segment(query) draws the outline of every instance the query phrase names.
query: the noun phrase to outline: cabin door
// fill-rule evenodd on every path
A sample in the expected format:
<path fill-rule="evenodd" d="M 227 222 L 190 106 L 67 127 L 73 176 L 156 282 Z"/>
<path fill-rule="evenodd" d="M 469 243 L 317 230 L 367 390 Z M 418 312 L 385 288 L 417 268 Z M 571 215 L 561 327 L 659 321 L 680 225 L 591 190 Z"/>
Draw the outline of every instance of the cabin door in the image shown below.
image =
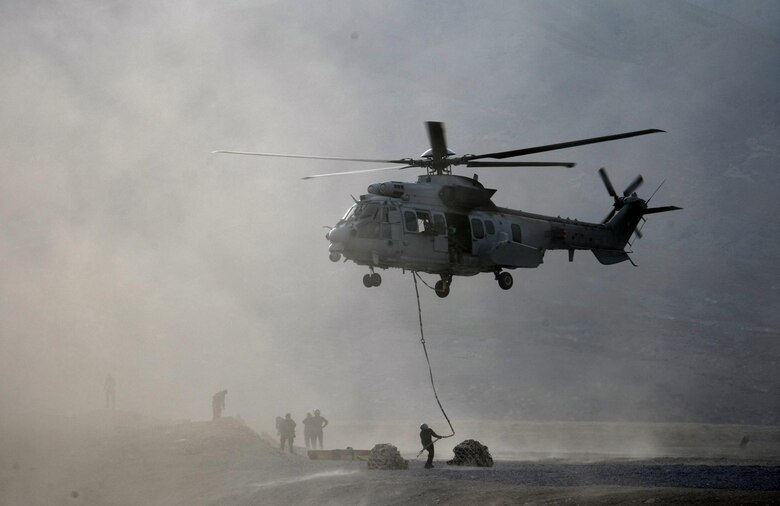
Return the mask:
<path fill-rule="evenodd" d="M 433 213 L 434 246 L 434 251 L 438 252 L 447 253 L 448 249 L 447 226 L 444 214 L 440 213 Z"/>

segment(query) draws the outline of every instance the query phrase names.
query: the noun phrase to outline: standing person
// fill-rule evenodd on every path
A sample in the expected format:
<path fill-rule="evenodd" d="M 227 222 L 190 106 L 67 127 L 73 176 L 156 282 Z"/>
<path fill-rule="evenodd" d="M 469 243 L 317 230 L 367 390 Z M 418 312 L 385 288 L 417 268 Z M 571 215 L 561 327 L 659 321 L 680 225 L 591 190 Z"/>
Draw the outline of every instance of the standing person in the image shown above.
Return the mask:
<path fill-rule="evenodd" d="M 213 420 L 216 420 L 220 418 L 223 410 L 225 409 L 225 398 L 228 391 L 226 390 L 215 393 L 212 400 L 213 416 Z"/>
<path fill-rule="evenodd" d="M 311 414 L 307 412 L 306 416 L 302 422 L 304 426 L 304 434 L 305 444 L 307 449 L 315 449 L 313 433 L 314 427 L 314 418 Z"/>
<path fill-rule="evenodd" d="M 281 450 L 284 451 L 285 442 L 287 441 L 289 446 L 290 454 L 295 454 L 293 444 L 295 436 L 295 430 L 296 424 L 292 418 L 290 413 L 287 413 L 283 422 L 282 420 L 280 434 L 281 432 Z"/>
<path fill-rule="evenodd" d="M 316 409 L 314 413 L 312 425 L 313 432 L 312 433 L 312 448 L 315 448 L 315 445 L 318 441 L 319 447 L 321 450 L 323 447 L 323 429 L 328 425 L 329 421 L 320 415 L 320 410 Z"/>
<path fill-rule="evenodd" d="M 278 437 L 281 437 L 282 431 L 283 421 L 284 421 L 283 417 L 279 416 L 277 416 L 275 420 L 275 425 Z"/>
<path fill-rule="evenodd" d="M 105 381 L 104 386 L 105 395 L 106 403 L 106 409 L 111 408 L 109 409 L 115 410 L 115 398 L 116 384 L 115 380 L 111 374 L 108 374 Z"/>
<path fill-rule="evenodd" d="M 420 435 L 421 443 L 423 446 L 423 450 L 428 450 L 428 457 L 425 466 L 426 469 L 433 468 L 434 448 L 434 442 L 432 437 L 439 439 L 443 437 L 438 435 L 425 424 L 420 425 Z"/>

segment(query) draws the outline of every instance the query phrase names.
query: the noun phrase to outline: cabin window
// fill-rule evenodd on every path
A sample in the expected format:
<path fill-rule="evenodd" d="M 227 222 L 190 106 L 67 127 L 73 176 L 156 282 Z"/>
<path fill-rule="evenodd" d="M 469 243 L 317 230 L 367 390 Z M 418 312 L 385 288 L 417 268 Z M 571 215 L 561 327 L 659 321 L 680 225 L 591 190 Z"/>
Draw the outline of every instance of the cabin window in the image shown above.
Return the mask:
<path fill-rule="evenodd" d="M 404 219 L 405 227 L 408 232 L 419 232 L 417 217 L 414 211 L 404 211 Z"/>
<path fill-rule="evenodd" d="M 471 220 L 472 228 L 472 232 L 475 239 L 481 239 L 485 237 L 484 229 L 482 221 L 478 219 L 474 218 Z"/>
<path fill-rule="evenodd" d="M 433 223 L 431 220 L 430 214 L 426 211 L 417 211 L 418 231 L 429 234 L 433 234 Z"/>
<path fill-rule="evenodd" d="M 511 227 L 512 236 L 512 240 L 513 242 L 522 243 L 522 233 L 520 225 L 516 224 L 512 224 Z"/>
<path fill-rule="evenodd" d="M 447 229 L 445 219 L 443 215 L 439 214 L 434 214 L 434 230 L 436 235 L 446 235 Z"/>
<path fill-rule="evenodd" d="M 489 236 L 495 234 L 495 229 L 494 224 L 493 222 L 489 220 L 485 220 L 484 224 L 485 226 L 486 232 Z"/>

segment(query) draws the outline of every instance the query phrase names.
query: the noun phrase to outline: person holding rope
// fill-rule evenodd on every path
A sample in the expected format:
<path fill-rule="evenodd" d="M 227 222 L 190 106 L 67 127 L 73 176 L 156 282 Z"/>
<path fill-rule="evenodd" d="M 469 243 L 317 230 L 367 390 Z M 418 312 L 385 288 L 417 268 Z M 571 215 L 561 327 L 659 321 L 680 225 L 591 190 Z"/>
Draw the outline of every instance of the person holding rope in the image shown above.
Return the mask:
<path fill-rule="evenodd" d="M 427 469 L 433 468 L 434 448 L 434 442 L 432 438 L 442 439 L 444 437 L 437 434 L 425 423 L 420 426 L 420 437 L 423 448 L 420 452 L 427 450 L 428 452 L 428 456 L 427 461 L 424 467 Z"/>

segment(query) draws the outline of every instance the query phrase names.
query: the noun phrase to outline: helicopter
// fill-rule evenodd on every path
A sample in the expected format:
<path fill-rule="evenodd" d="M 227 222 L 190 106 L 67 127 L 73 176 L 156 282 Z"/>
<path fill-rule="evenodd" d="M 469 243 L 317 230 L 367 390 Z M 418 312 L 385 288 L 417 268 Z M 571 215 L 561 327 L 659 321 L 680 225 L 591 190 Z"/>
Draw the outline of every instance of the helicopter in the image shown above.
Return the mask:
<path fill-rule="evenodd" d="M 418 176 L 417 182 L 386 181 L 369 185 L 366 194 L 360 196 L 337 223 L 326 233 L 331 261 L 349 260 L 370 270 L 363 277 L 364 287 L 379 287 L 383 279 L 376 269 L 396 268 L 439 275 L 433 290 L 441 298 L 447 297 L 455 276 L 471 276 L 481 273 L 492 273 L 501 289 L 510 290 L 515 282 L 509 270 L 539 267 L 547 250 L 567 250 L 569 261 L 573 261 L 575 250 L 590 250 L 602 265 L 611 265 L 626 261 L 636 266 L 625 249 L 633 235 L 642 238 L 641 228 L 647 215 L 683 209 L 676 206 L 648 207 L 649 202 L 661 186 L 645 201 L 635 193 L 644 180 L 640 174 L 619 195 L 603 167 L 598 172 L 607 191 L 613 199 L 612 209 L 600 223 L 589 222 L 542 215 L 496 206 L 491 199 L 497 190 L 483 187 L 475 173 L 473 178 L 452 174 L 452 167 L 464 165 L 470 168 L 503 167 L 575 167 L 574 162 L 480 161 L 486 159 L 497 160 L 662 132 L 664 130 L 651 129 L 487 154 L 459 156 L 447 147 L 443 123 L 430 121 L 426 125 L 431 147 L 417 158 L 385 159 L 368 159 L 235 151 L 213 151 L 227 154 L 390 164 L 394 166 L 306 176 L 302 179 L 415 168 L 425 169 L 426 173 Z"/>

